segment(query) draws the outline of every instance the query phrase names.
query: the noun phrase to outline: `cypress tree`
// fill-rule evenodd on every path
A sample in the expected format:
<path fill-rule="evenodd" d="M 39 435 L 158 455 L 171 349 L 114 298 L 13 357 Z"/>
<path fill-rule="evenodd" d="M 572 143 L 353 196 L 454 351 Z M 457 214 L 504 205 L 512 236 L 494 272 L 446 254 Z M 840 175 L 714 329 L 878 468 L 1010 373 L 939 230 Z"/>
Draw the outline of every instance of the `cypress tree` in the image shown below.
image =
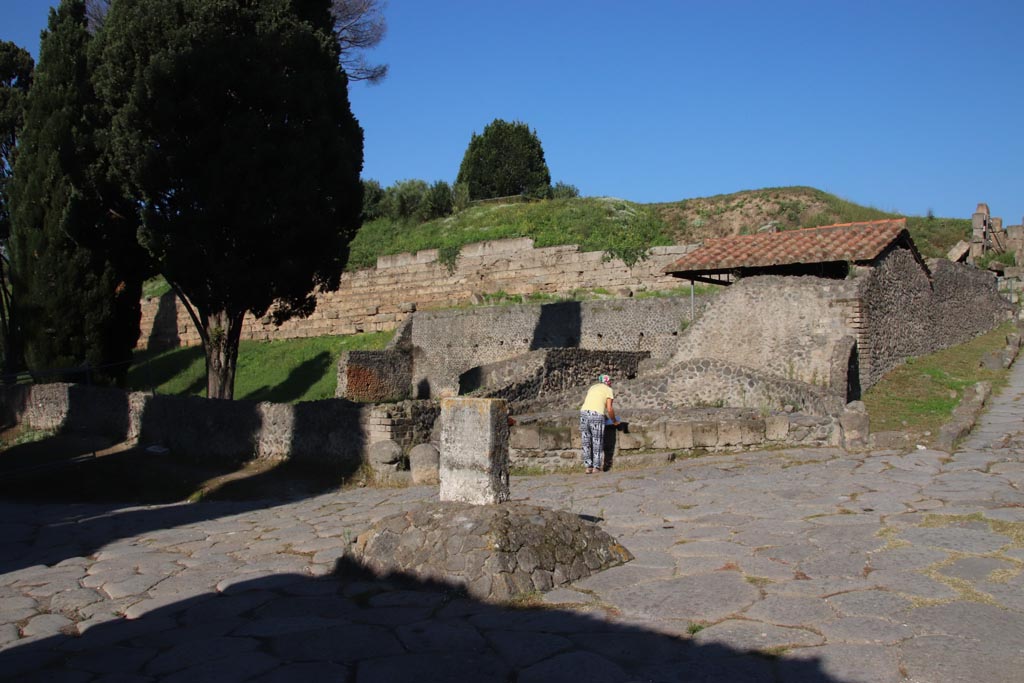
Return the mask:
<path fill-rule="evenodd" d="M 0 331 L 3 347 L 3 374 L 6 381 L 12 380 L 13 373 L 23 368 L 22 355 L 17 326 L 12 307 L 7 246 L 10 235 L 10 215 L 9 190 L 17 148 L 17 142 L 23 122 L 27 96 L 35 64 L 28 51 L 9 41 L 0 41 L 0 246 Z"/>
<path fill-rule="evenodd" d="M 550 184 L 550 174 L 539 138 L 525 123 L 496 119 L 485 127 L 481 135 L 473 134 L 461 164 L 456 184 L 468 185 L 470 199 L 476 200 L 517 195 L 544 197 L 548 195 Z"/>
<path fill-rule="evenodd" d="M 203 342 L 207 366 L 207 397 L 232 398 L 241 326 L 246 312 L 261 317 L 271 310 L 275 322 L 311 313 L 315 306 L 314 290 L 336 290 L 362 208 L 362 132 L 350 109 L 330 0 L 122 0 L 112 3 L 97 41 L 95 85 L 111 123 L 104 147 L 112 169 L 138 209 L 140 241 L 190 313 Z"/>
<path fill-rule="evenodd" d="M 24 337 L 26 363 L 39 379 L 74 381 L 122 382 L 139 332 L 140 280 L 121 277 L 103 239 L 112 232 L 106 226 L 108 212 L 93 181 L 96 172 L 95 125 L 90 113 L 96 111 L 87 58 L 90 36 L 86 28 L 86 9 L 83 0 L 63 0 L 58 8 L 50 11 L 48 27 L 41 39 L 40 58 L 29 95 L 12 184 L 12 278 L 16 311 Z M 83 365 L 93 369 L 90 373 L 77 370 L 51 374 L 53 370 L 83 369 Z"/>

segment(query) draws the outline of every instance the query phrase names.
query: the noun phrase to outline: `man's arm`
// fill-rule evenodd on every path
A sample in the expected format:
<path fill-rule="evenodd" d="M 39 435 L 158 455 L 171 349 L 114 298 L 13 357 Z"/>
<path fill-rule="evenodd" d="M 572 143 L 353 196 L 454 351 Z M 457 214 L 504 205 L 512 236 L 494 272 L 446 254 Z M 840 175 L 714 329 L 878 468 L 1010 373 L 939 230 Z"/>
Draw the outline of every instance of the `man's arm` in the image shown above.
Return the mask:
<path fill-rule="evenodd" d="M 608 418 L 612 420 L 613 424 L 618 425 L 620 421 L 616 418 L 613 406 L 613 398 L 606 398 L 606 413 Z"/>

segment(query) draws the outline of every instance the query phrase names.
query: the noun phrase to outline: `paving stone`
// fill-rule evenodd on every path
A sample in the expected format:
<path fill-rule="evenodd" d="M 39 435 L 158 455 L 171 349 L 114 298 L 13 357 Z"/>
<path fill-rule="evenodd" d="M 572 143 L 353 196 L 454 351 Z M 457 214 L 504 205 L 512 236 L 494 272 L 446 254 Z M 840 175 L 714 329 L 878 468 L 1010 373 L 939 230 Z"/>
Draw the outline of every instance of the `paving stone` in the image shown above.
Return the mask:
<path fill-rule="evenodd" d="M 289 633 L 269 638 L 270 652 L 285 660 L 294 661 L 326 661 L 340 663 L 353 663 L 365 659 L 394 657 L 402 654 L 406 651 L 390 630 L 379 626 L 356 624 L 348 624 L 311 631 Z M 403 680 L 399 677 L 393 680 Z"/>
<path fill-rule="evenodd" d="M 756 603 L 742 614 L 746 617 L 759 621 L 782 626 L 809 626 L 835 618 L 835 614 L 825 601 L 820 599 L 775 595 L 771 595 Z"/>
<path fill-rule="evenodd" d="M 98 674 L 130 674 L 139 672 L 158 652 L 154 649 L 142 647 L 108 646 L 87 651 L 69 658 L 65 666 L 73 669 Z"/>
<path fill-rule="evenodd" d="M 982 530 L 953 527 L 929 528 L 907 529 L 900 532 L 898 538 L 908 541 L 915 545 L 931 546 L 951 551 L 978 554 L 983 554 L 997 551 L 1010 543 L 1011 539 L 1004 535 Z"/>
<path fill-rule="evenodd" d="M 830 644 L 821 646 L 797 649 L 786 653 L 778 662 L 777 673 L 779 683 L 804 683 L 808 681 L 833 681 L 845 683 L 900 683 L 904 680 L 899 671 L 899 662 L 893 649 L 878 645 Z"/>
<path fill-rule="evenodd" d="M 761 651 L 778 648 L 795 647 L 803 647 L 821 644 L 824 640 L 820 635 L 805 629 L 784 627 L 753 621 L 730 619 L 705 628 L 696 634 L 693 639 L 701 645 L 714 644 L 725 646 L 742 651 Z"/>
<path fill-rule="evenodd" d="M 955 599 L 960 596 L 956 591 L 945 584 L 934 580 L 920 573 L 913 571 L 880 570 L 870 573 L 869 579 L 876 587 L 902 594 L 915 598 L 922 598 L 932 600 L 946 600 Z"/>
<path fill-rule="evenodd" d="M 151 659 L 142 671 L 147 674 L 163 677 L 173 672 L 190 669 L 198 662 L 208 662 L 225 658 L 233 658 L 243 653 L 254 653 L 260 642 L 252 638 L 232 637 L 208 637 L 189 640 L 179 644 Z"/>
<path fill-rule="evenodd" d="M 613 662 L 594 653 L 571 652 L 556 656 L 524 669 L 517 678 L 518 683 L 560 683 L 566 680 L 566 674 L 572 671 L 571 678 L 596 683 L 617 683 L 627 681 L 631 678 L 624 670 Z"/>
<path fill-rule="evenodd" d="M 356 683 L 393 683 L 397 681 L 415 681 L 419 683 L 447 683 L 451 681 L 504 681 L 509 679 L 511 669 L 492 655 L 457 653 L 414 653 L 368 659 L 360 663 L 355 678 Z M 519 681 L 525 681 L 520 673 Z"/>
<path fill-rule="evenodd" d="M 254 677 L 274 669 L 280 665 L 280 661 L 261 652 L 247 652 L 243 654 L 236 653 L 213 660 L 207 660 L 183 670 L 159 679 L 164 683 L 232 683 L 248 681 Z"/>
<path fill-rule="evenodd" d="M 487 648 L 487 643 L 476 629 L 463 621 L 448 621 L 426 620 L 418 623 L 400 625 L 396 630 L 396 635 L 409 652 L 484 652 Z"/>
<path fill-rule="evenodd" d="M 883 590 L 874 589 L 848 592 L 831 596 L 825 599 L 835 611 L 844 616 L 874 616 L 885 617 L 893 615 L 909 607 L 910 601 L 896 593 Z"/>
<path fill-rule="evenodd" d="M 992 572 L 1002 570 L 1012 570 L 1016 571 L 1019 567 L 1015 563 L 990 557 L 967 557 L 956 561 L 950 565 L 938 568 L 937 571 L 943 575 L 975 582 L 986 581 Z"/>
<path fill-rule="evenodd" d="M 653 582 L 613 590 L 603 594 L 624 612 L 651 616 L 667 612 L 677 619 L 690 619 L 696 621 L 716 621 L 746 608 L 760 598 L 760 593 L 737 572 L 724 571 Z"/>
<path fill-rule="evenodd" d="M 299 662 L 284 664 L 253 679 L 251 683 L 335 683 L 348 680 L 351 672 L 349 668 L 344 666 L 327 662 Z"/>
<path fill-rule="evenodd" d="M 944 683 L 975 683 L 979 681 L 1010 681 L 1019 680 L 1024 661 L 1019 649 L 1014 652 L 998 651 L 977 640 L 945 635 L 924 635 L 905 642 L 900 645 L 902 667 L 912 681 L 934 681 Z"/>
<path fill-rule="evenodd" d="M 586 634 L 571 637 L 574 644 L 579 648 L 590 651 L 612 660 L 621 666 L 631 671 L 639 667 L 668 662 L 686 662 L 691 658 L 694 648 L 688 640 L 678 636 L 653 633 L 653 629 L 649 627 L 642 631 L 617 629 L 611 632 Z"/>
<path fill-rule="evenodd" d="M 22 633 L 25 637 L 48 636 L 58 635 L 73 624 L 71 620 L 61 615 L 55 614 L 41 614 L 30 618 L 22 628 Z"/>
<path fill-rule="evenodd" d="M 557 653 L 566 651 L 572 648 L 573 642 L 566 637 L 555 634 L 517 631 L 487 630 L 484 635 L 507 665 L 519 670 L 549 657 Z M 591 633 L 585 636 L 585 641 L 599 634 Z"/>
<path fill-rule="evenodd" d="M 863 576 L 869 565 L 868 555 L 864 553 L 853 553 L 829 552 L 825 551 L 814 555 L 802 561 L 797 565 L 797 569 L 812 578 L 825 577 Z"/>
<path fill-rule="evenodd" d="M 891 644 L 899 642 L 914 635 L 912 629 L 900 623 L 878 617 L 866 616 L 857 616 L 853 617 L 843 617 L 815 625 L 829 643 L 838 643 Z"/>
<path fill-rule="evenodd" d="M 940 549 L 915 546 L 905 546 L 871 553 L 869 560 L 872 570 L 910 570 L 924 568 L 945 560 L 949 557 L 949 553 Z"/>

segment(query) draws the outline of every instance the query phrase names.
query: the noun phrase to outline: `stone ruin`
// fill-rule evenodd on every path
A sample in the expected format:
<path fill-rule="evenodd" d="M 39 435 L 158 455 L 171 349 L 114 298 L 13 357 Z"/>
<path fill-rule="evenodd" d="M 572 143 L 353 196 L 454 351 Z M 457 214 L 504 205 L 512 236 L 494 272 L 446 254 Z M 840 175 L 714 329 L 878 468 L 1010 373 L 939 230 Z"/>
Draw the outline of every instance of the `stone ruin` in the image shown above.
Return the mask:
<path fill-rule="evenodd" d="M 376 574 L 404 573 L 424 580 L 444 581 L 462 588 L 469 595 L 480 600 L 503 601 L 577 581 L 599 571 L 630 561 L 634 556 L 595 523 L 570 512 L 544 508 L 510 500 L 508 439 L 509 429 L 508 403 L 500 399 L 447 399 L 442 402 L 439 502 L 382 519 L 357 537 L 353 552 L 354 559 Z"/>

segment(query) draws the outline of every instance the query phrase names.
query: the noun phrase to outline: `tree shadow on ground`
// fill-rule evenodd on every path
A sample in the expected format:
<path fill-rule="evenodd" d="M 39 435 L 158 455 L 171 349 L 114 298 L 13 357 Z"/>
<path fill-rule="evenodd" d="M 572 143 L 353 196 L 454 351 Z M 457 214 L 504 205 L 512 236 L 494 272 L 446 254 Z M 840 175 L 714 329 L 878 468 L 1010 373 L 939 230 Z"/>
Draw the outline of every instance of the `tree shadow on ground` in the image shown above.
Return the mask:
<path fill-rule="evenodd" d="M 259 401 L 270 401 L 280 403 L 291 403 L 301 398 L 319 381 L 327 374 L 333 363 L 331 355 L 328 351 L 323 351 L 295 367 L 284 381 L 272 387 L 264 386 L 250 392 L 242 398 Z"/>
<path fill-rule="evenodd" d="M 161 352 L 155 351 L 136 352 L 132 367 L 128 371 L 127 384 L 134 389 L 153 391 L 170 381 L 183 375 L 196 363 L 205 359 L 203 346 L 190 346 L 157 356 Z M 194 395 L 205 389 L 206 379 L 205 374 L 194 380 L 181 394 Z"/>
<path fill-rule="evenodd" d="M 220 581 L 220 592 L 193 594 L 168 604 L 166 596 L 132 606 L 133 619 L 117 618 L 91 627 L 79 636 L 62 634 L 8 645 L 0 653 L 0 671 L 19 680 L 103 680 L 109 677 L 140 675 L 149 680 L 359 681 L 474 682 L 615 681 L 842 683 L 843 679 L 826 671 L 812 649 L 790 656 L 744 652 L 722 644 L 661 633 L 648 628 L 609 621 L 602 608 L 506 607 L 469 598 L 452 583 L 417 579 L 405 574 L 373 575 L 343 556 L 332 575 L 321 578 L 285 573 L 248 579 L 242 574 Z"/>

